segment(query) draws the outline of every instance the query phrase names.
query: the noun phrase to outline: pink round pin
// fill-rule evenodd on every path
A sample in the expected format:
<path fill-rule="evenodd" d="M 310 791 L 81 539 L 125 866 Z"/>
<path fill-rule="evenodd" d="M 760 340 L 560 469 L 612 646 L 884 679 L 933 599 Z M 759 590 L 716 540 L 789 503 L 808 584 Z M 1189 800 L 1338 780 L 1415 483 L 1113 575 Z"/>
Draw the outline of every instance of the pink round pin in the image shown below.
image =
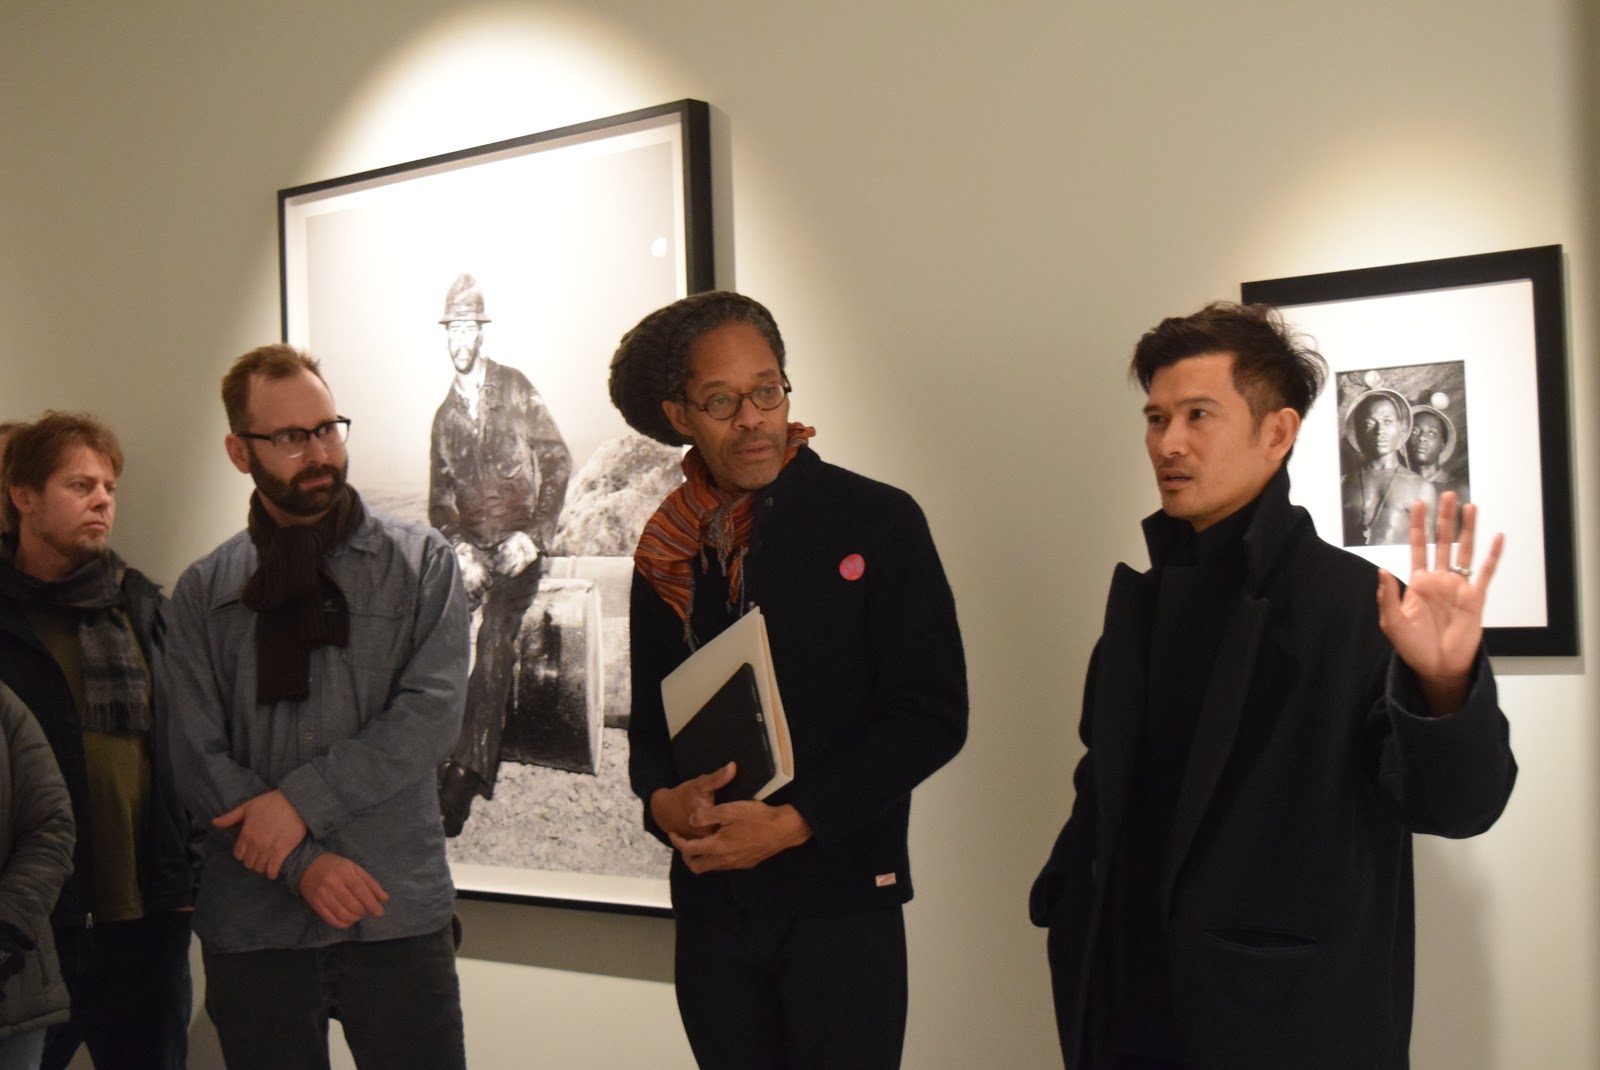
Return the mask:
<path fill-rule="evenodd" d="M 852 553 L 845 557 L 839 564 L 839 573 L 846 581 L 856 581 L 864 574 L 865 565 L 863 557 L 858 553 Z"/>

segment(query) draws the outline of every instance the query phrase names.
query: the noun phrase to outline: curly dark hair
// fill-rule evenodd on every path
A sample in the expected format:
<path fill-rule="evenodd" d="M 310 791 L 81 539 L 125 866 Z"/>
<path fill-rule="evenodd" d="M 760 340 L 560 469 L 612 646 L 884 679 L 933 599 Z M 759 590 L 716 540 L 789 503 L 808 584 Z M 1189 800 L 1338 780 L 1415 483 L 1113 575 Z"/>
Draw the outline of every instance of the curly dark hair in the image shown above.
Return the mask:
<path fill-rule="evenodd" d="M 727 324 L 747 324 L 760 332 L 772 350 L 782 370 L 785 366 L 785 348 L 778 326 L 767 308 L 752 298 L 730 291 L 711 291 L 691 295 L 649 314 L 623 336 L 612 359 L 609 383 L 610 398 L 632 428 L 644 435 L 670 445 L 688 445 L 688 440 L 673 428 L 661 408 L 661 401 L 684 398 L 689 351 L 700 336 Z"/>

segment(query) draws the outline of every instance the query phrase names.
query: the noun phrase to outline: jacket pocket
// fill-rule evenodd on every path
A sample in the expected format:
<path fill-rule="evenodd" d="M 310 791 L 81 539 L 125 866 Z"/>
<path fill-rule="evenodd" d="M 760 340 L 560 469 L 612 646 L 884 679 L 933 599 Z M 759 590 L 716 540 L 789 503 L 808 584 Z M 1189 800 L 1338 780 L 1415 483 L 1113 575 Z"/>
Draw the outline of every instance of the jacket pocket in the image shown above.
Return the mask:
<path fill-rule="evenodd" d="M 352 604 L 350 608 L 348 657 L 351 664 L 358 669 L 385 679 L 392 678 L 403 663 L 403 639 L 408 627 L 407 618 L 401 610 L 389 610 L 374 606 L 360 606 Z"/>
<path fill-rule="evenodd" d="M 1275 956 L 1288 956 L 1312 954 L 1317 950 L 1317 941 L 1304 935 L 1277 930 L 1236 927 L 1208 929 L 1205 933 L 1206 939 L 1223 948 L 1242 953 Z"/>
<path fill-rule="evenodd" d="M 1315 938 L 1283 930 L 1246 927 L 1221 927 L 1204 930 L 1198 948 L 1199 983 L 1195 991 L 1204 992 L 1203 1001 L 1208 1004 L 1207 1018 L 1242 1013 L 1248 1018 L 1264 1015 L 1273 1018 L 1292 1017 L 1299 998 L 1299 990 L 1310 972 L 1315 969 L 1319 947 Z"/>

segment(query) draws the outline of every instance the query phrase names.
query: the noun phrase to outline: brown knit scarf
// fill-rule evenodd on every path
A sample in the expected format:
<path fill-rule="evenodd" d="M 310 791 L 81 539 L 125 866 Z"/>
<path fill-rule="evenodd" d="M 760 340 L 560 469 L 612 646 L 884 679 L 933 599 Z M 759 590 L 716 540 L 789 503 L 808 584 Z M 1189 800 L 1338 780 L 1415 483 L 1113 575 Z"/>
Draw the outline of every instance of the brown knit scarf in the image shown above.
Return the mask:
<path fill-rule="evenodd" d="M 636 567 L 657 593 L 684 621 L 687 636 L 693 597 L 693 558 L 707 550 L 713 551 L 729 582 L 729 604 L 736 604 L 742 596 L 742 566 L 754 520 L 755 493 L 734 494 L 717 486 L 698 448 L 692 448 L 681 462 L 686 481 L 668 495 L 646 526 L 634 556 Z M 814 428 L 791 422 L 783 463 L 785 467 L 816 433 Z"/>
<path fill-rule="evenodd" d="M 260 502 L 259 494 L 252 496 L 247 531 L 258 552 L 258 568 L 244 586 L 240 601 L 258 614 L 256 637 L 258 704 L 270 704 L 280 701 L 302 701 L 310 696 L 310 650 L 325 645 L 345 647 L 349 639 L 349 611 L 346 597 L 324 566 L 324 555 L 345 541 L 364 519 L 365 511 L 357 491 L 347 485 L 330 510 L 314 524 L 281 526 L 272 519 Z"/>

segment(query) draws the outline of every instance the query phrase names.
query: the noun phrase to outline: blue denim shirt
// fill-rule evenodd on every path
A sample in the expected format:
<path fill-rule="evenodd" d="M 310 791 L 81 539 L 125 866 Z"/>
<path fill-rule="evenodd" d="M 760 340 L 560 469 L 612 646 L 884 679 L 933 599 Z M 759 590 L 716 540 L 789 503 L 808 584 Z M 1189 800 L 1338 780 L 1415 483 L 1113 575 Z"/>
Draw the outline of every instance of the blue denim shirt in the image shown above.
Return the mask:
<path fill-rule="evenodd" d="M 210 952 L 321 946 L 345 940 L 385 940 L 434 932 L 448 923 L 455 899 L 437 798 L 435 769 L 458 737 L 469 661 L 467 608 L 454 554 L 444 538 L 431 528 L 370 513 L 348 540 L 328 554 L 325 565 L 350 604 L 349 644 L 312 650 L 309 700 L 261 705 L 256 701 L 255 614 L 240 602 L 240 591 L 257 566 L 257 553 L 243 531 L 185 570 L 173 593 L 163 673 L 178 790 L 197 822 L 207 829 L 194 928 Z M 211 819 L 274 787 L 283 791 L 309 829 L 274 881 L 248 870 L 232 856 L 233 833 L 213 829 Z M 307 866 L 326 850 L 350 859 L 367 870 L 389 895 L 383 914 L 342 930 L 324 923 L 297 892 Z"/>

